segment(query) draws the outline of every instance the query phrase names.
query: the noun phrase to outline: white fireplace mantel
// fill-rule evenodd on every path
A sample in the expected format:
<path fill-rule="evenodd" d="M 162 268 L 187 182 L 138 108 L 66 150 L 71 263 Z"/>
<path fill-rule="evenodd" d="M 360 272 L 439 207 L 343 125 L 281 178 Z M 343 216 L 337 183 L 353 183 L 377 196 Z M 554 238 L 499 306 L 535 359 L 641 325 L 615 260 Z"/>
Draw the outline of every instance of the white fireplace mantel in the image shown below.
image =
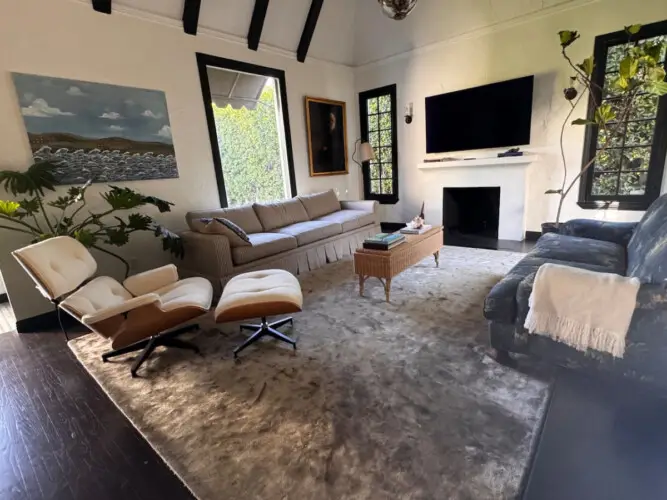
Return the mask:
<path fill-rule="evenodd" d="M 442 200 L 443 188 L 472 187 L 500 187 L 499 223 L 498 232 L 499 239 L 521 241 L 525 235 L 526 206 L 528 171 L 530 164 L 539 161 L 539 155 L 525 155 L 518 157 L 497 157 L 422 163 L 418 165 L 418 183 L 421 188 L 420 195 L 427 200 Z M 442 201 L 435 203 L 426 203 L 426 220 L 443 221 Z"/>
<path fill-rule="evenodd" d="M 418 164 L 418 168 L 423 170 L 428 169 L 455 168 L 481 166 L 496 166 L 500 167 L 510 165 L 527 165 L 539 159 L 537 155 L 522 155 L 524 156 L 506 157 L 495 157 L 468 159 L 462 159 L 446 161 L 428 162 Z"/>

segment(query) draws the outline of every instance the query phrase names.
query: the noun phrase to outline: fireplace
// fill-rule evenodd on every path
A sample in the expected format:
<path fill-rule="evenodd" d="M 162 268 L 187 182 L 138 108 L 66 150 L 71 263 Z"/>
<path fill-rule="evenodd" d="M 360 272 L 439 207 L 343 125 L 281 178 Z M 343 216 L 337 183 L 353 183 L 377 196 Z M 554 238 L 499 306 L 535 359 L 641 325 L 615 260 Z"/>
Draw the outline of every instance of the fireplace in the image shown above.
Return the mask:
<path fill-rule="evenodd" d="M 497 248 L 500 212 L 500 187 L 456 187 L 456 188 L 443 188 L 443 225 L 445 244 L 450 245 L 483 248 Z"/>

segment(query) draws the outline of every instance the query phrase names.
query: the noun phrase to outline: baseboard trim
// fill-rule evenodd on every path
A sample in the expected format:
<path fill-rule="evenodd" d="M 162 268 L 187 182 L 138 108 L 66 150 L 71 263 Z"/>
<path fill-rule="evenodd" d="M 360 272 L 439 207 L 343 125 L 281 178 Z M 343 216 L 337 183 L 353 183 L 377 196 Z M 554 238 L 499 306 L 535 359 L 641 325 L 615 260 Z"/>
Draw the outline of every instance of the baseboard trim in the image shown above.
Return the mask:
<path fill-rule="evenodd" d="M 1 293 L 0 296 L 0 304 L 9 302 L 9 299 L 7 293 Z"/>
<path fill-rule="evenodd" d="M 19 333 L 27 333 L 60 332 L 60 327 L 56 311 L 51 311 L 39 315 L 19 320 L 16 323 L 16 331 Z M 81 324 L 68 314 L 61 311 L 61 317 L 63 325 L 67 330 L 71 329 L 80 328 Z"/>
<path fill-rule="evenodd" d="M 525 241 L 534 242 L 538 240 L 542 235 L 542 233 L 541 232 L 533 231 L 526 231 L 525 236 Z"/>
<path fill-rule="evenodd" d="M 406 227 L 406 223 L 386 222 L 381 222 L 381 228 L 382 232 L 389 233 L 398 231 L 403 228 Z"/>

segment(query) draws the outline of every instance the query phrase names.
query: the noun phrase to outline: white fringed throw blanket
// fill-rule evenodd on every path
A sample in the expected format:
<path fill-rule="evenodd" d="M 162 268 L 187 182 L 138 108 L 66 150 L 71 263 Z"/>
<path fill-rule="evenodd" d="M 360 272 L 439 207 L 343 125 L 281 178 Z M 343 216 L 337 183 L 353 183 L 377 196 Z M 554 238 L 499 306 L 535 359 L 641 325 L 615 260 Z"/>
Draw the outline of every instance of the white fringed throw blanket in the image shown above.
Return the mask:
<path fill-rule="evenodd" d="M 636 304 L 636 299 L 640 284 L 638 279 L 553 264 L 544 264 L 538 270 L 529 301 L 530 309 L 524 325 L 529 332 L 544 335 L 561 342 L 581 351 L 592 349 L 609 353 L 616 357 L 623 357 L 625 349 L 625 339 Z"/>

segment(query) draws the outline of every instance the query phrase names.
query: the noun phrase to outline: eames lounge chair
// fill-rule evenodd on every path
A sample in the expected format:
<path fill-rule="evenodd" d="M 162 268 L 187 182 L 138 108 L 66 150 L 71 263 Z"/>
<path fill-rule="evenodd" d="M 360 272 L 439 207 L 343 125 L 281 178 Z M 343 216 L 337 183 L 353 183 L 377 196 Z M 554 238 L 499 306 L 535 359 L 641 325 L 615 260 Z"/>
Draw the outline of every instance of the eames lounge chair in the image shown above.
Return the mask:
<path fill-rule="evenodd" d="M 213 291 L 211 283 L 207 279 L 196 277 L 179 280 L 175 265 L 168 265 L 129 277 L 122 284 L 108 276 L 93 277 L 97 269 L 97 263 L 85 246 L 75 239 L 67 236 L 59 236 L 17 250 L 11 253 L 37 284 L 38 290 L 59 308 L 67 312 L 91 330 L 111 340 L 112 350 L 103 354 L 102 358 L 105 362 L 110 358 L 139 350 L 143 350 L 132 366 L 131 373 L 133 378 L 142 364 L 158 346 L 187 349 L 199 352 L 197 345 L 175 338 L 180 334 L 197 329 L 197 324 L 175 329 L 180 325 L 205 314 L 210 309 Z"/>

